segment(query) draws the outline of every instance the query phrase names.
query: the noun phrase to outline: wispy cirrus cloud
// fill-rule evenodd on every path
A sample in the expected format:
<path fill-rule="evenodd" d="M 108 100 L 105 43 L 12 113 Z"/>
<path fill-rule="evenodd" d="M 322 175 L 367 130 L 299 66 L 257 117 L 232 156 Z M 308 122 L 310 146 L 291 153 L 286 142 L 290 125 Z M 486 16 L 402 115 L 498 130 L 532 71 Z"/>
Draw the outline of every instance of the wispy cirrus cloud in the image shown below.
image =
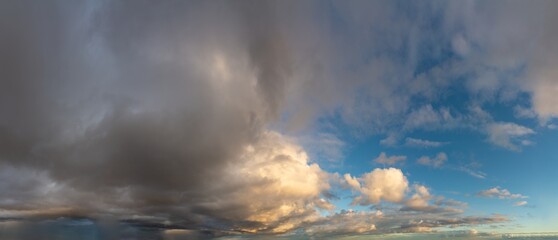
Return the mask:
<path fill-rule="evenodd" d="M 445 142 L 433 141 L 424 139 L 420 139 L 407 137 L 405 140 L 405 144 L 406 146 L 424 148 L 434 148 L 443 146 L 449 144 L 449 142 Z"/>
<path fill-rule="evenodd" d="M 520 145 L 530 145 L 531 142 L 523 138 L 529 135 L 535 134 L 535 131 L 527 127 L 523 126 L 513 123 L 492 123 L 487 126 L 487 132 L 489 136 L 488 140 L 494 144 L 512 150 L 517 151 L 521 150 Z"/>

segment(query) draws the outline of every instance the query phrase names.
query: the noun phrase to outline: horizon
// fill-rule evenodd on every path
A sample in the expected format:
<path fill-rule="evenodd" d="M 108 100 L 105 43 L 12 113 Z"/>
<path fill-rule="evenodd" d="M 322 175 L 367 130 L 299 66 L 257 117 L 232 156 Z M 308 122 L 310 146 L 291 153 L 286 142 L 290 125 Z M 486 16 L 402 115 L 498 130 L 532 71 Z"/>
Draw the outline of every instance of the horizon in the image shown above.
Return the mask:
<path fill-rule="evenodd" d="M 0 3 L 0 239 L 238 239 L 507 239 L 558 239 L 558 148 L 558 1 L 464 1 L 334 1 L 191 1 L 7 0 Z"/>

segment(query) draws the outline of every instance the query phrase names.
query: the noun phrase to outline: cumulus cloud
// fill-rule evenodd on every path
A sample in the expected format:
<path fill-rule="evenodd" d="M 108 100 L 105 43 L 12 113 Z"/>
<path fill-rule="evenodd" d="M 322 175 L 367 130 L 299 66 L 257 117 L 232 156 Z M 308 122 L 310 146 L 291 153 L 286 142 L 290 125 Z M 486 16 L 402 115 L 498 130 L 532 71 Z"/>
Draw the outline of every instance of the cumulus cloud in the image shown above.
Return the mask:
<path fill-rule="evenodd" d="M 374 159 L 374 162 L 381 164 L 392 165 L 394 165 L 398 163 L 399 162 L 405 161 L 407 158 L 406 156 L 401 156 L 397 155 L 387 156 L 385 152 L 381 152 L 379 156 L 378 157 Z"/>
<path fill-rule="evenodd" d="M 488 189 L 477 193 L 477 196 L 484 197 L 494 198 L 505 199 L 520 199 L 527 198 L 529 197 L 519 194 L 512 194 L 509 190 L 498 187 L 493 187 L 495 188 Z"/>
<path fill-rule="evenodd" d="M 525 145 L 530 145 L 528 141 L 523 141 L 523 137 L 536 133 L 532 129 L 513 123 L 492 123 L 487 126 L 487 129 L 489 137 L 489 141 L 496 145 L 516 151 L 520 150 L 518 144 Z"/>
<path fill-rule="evenodd" d="M 351 175 L 347 173 L 348 174 L 344 174 L 344 179 L 348 186 L 349 186 L 354 190 L 360 191 L 361 187 L 361 185 L 357 178 L 351 176 Z"/>
<path fill-rule="evenodd" d="M 442 196 L 436 196 L 432 195 L 427 187 L 423 185 L 417 184 L 413 184 L 414 193 L 406 201 L 405 199 L 403 207 L 399 210 L 405 212 L 410 211 L 427 213 L 434 214 L 442 214 L 440 215 L 448 214 L 450 215 L 464 213 L 464 208 L 468 207 L 466 203 L 451 199 L 447 199 Z"/>
<path fill-rule="evenodd" d="M 447 155 L 443 152 L 439 152 L 434 158 L 431 158 L 427 156 L 423 156 L 418 159 L 417 162 L 418 163 L 422 165 L 429 166 L 436 168 L 438 168 L 442 166 L 448 159 Z"/>
<path fill-rule="evenodd" d="M 365 205 L 372 204 L 376 204 L 383 200 L 389 202 L 400 202 L 403 200 L 408 189 L 408 181 L 400 169 L 394 168 L 384 168 L 386 169 L 377 168 L 370 172 L 363 175 L 360 190 L 361 195 L 356 197 L 352 203 L 357 204 Z M 349 179 L 351 179 L 349 175 Z"/>
<path fill-rule="evenodd" d="M 424 209 L 428 207 L 429 205 L 428 201 L 429 202 L 432 197 L 429 192 L 428 188 L 422 185 L 414 185 L 415 192 L 405 203 L 405 205 L 411 209 Z"/>

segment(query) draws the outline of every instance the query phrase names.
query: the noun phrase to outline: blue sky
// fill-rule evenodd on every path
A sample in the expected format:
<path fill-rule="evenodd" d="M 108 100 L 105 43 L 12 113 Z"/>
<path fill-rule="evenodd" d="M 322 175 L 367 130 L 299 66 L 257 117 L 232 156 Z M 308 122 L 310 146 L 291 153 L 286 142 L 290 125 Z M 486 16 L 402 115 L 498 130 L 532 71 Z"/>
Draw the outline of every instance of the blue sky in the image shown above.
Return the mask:
<path fill-rule="evenodd" d="M 33 239 L 38 235 L 72 239 L 135 238 L 139 239 L 272 238 L 340 238 L 361 235 L 398 237 L 402 234 L 435 233 L 444 236 L 493 236 L 516 232 L 556 232 L 558 224 L 558 193 L 555 176 L 558 168 L 558 50 L 557 1 L 240 1 L 168 1 L 119 2 L 101 1 L 68 2 L 10 1 L 0 3 L 0 28 L 5 44 L 0 45 L 0 65 L 8 66 L 0 72 L 0 238 Z"/>

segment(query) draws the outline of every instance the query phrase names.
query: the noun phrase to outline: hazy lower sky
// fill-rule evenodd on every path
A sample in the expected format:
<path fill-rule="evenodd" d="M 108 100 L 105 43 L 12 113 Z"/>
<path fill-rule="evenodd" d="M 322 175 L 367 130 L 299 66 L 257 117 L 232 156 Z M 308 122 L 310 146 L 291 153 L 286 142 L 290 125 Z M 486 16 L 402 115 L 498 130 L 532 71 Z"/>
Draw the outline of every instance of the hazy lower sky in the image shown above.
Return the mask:
<path fill-rule="evenodd" d="M 447 237 L 488 236 L 505 233 L 558 231 L 558 1 L 184 1 L 102 0 L 66 1 L 7 1 L 0 2 L 0 239 L 112 239 L 297 238 L 340 238 L 374 234 L 390 238 L 409 233 L 437 232 Z"/>

